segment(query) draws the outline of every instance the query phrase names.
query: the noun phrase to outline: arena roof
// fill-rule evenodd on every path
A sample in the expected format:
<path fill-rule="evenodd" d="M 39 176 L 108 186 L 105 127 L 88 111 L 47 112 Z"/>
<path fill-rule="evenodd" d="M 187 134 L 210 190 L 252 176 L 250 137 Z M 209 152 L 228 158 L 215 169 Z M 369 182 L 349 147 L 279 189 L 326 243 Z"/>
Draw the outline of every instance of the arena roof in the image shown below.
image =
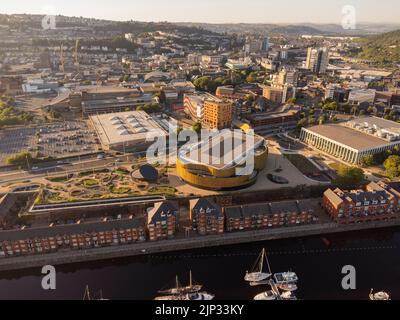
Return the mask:
<path fill-rule="evenodd" d="M 101 141 L 102 145 L 106 145 L 110 146 L 116 144 L 120 144 L 135 141 L 145 141 L 148 134 L 158 136 L 168 134 L 163 128 L 166 124 L 167 120 L 155 116 L 151 116 L 143 111 L 131 111 L 127 112 L 97 115 L 91 116 L 90 119 L 95 128 L 98 135 Z"/>
<path fill-rule="evenodd" d="M 227 169 L 227 168 L 242 164 L 246 160 L 253 150 L 257 151 L 257 149 L 265 145 L 265 139 L 254 134 L 254 145 L 250 139 L 246 142 L 246 137 L 251 136 L 236 131 L 224 130 L 220 132 L 200 141 L 200 142 L 183 147 L 179 152 L 179 159 L 184 162 L 189 163 L 206 165 L 218 169 Z"/>

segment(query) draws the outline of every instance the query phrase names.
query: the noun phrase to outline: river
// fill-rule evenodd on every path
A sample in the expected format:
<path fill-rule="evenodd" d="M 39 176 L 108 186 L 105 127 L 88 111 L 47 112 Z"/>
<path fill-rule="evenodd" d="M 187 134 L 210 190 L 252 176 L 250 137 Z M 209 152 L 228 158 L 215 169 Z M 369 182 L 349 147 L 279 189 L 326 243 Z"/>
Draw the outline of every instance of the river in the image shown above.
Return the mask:
<path fill-rule="evenodd" d="M 400 227 L 375 231 L 366 231 L 324 236 L 239 245 L 130 258 L 71 265 L 57 267 L 56 291 L 44 291 L 41 287 L 41 268 L 23 271 L 0 273 L 0 299 L 82 299 L 85 287 L 89 285 L 93 294 L 101 289 L 105 299 L 124 299 L 145 300 L 154 298 L 158 291 L 174 281 L 175 275 L 180 275 L 182 284 L 188 281 L 189 270 L 193 270 L 193 278 L 204 285 L 204 289 L 216 295 L 216 299 L 248 300 L 263 291 L 263 287 L 253 288 L 243 281 L 244 273 L 251 268 L 263 247 L 267 249 L 269 260 L 273 272 L 295 271 L 299 277 L 297 296 L 301 300 L 338 299 L 368 299 L 369 289 L 384 290 L 390 293 L 392 299 L 400 299 Z M 353 265 L 356 269 L 356 290 L 346 291 L 342 289 L 341 284 L 343 276 L 341 272 L 344 265 Z"/>

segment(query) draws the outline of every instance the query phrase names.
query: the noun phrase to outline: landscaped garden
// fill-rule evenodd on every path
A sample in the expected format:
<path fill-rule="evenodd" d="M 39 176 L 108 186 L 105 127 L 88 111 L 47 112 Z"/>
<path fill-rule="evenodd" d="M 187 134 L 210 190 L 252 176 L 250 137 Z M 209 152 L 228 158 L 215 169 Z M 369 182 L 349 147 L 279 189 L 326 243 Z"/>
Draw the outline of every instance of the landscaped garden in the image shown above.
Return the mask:
<path fill-rule="evenodd" d="M 137 166 L 127 167 L 122 166 L 111 170 L 107 169 L 89 170 L 75 174 L 55 176 L 46 178 L 47 182 L 37 196 L 35 204 L 44 204 L 68 202 L 73 202 L 89 200 L 110 199 L 114 198 L 153 195 L 163 195 L 168 198 L 175 197 L 177 190 L 169 186 L 168 173 L 168 168 L 163 166 L 158 165 L 159 178 L 157 182 L 142 181 L 138 181 L 132 177 L 132 173 L 138 168 Z"/>

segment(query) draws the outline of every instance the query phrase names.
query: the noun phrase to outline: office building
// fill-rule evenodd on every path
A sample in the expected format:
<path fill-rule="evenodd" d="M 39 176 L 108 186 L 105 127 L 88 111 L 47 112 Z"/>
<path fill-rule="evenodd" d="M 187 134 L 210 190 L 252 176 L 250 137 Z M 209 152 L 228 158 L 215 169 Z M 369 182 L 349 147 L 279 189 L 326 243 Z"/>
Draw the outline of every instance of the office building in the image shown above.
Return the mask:
<path fill-rule="evenodd" d="M 286 103 L 288 99 L 293 98 L 296 96 L 296 89 L 294 86 L 287 84 L 282 85 L 274 84 L 270 86 L 264 86 L 263 89 L 263 97 L 270 101 L 271 102 L 277 104 L 282 104 Z"/>
<path fill-rule="evenodd" d="M 322 74 L 326 72 L 329 62 L 329 52 L 328 48 L 324 47 L 325 48 L 309 48 L 308 50 L 306 64 L 306 68 L 317 74 Z"/>
<path fill-rule="evenodd" d="M 216 129 L 220 130 L 226 128 L 231 128 L 232 124 L 232 103 L 228 101 L 223 100 L 216 97 L 204 99 L 204 114 L 202 124 L 205 128 L 212 129 Z"/>
<path fill-rule="evenodd" d="M 297 125 L 299 117 L 300 109 L 298 106 L 293 106 L 287 105 L 273 112 L 269 112 L 259 113 L 252 114 L 245 117 L 248 122 L 249 126 L 253 129 L 255 133 L 263 136 L 268 135 L 272 135 L 290 130 L 295 129 Z"/>
<path fill-rule="evenodd" d="M 370 89 L 360 89 L 356 90 L 352 90 L 349 95 L 348 102 L 351 103 L 358 103 L 356 104 L 364 103 L 368 103 L 373 104 L 375 100 L 376 96 L 376 90 Z"/>
<path fill-rule="evenodd" d="M 387 150 L 391 150 L 400 144 L 400 124 L 395 122 L 374 117 L 363 117 L 341 124 L 329 124 L 316 126 L 309 128 L 303 128 L 300 135 L 300 140 L 311 146 L 316 148 L 342 160 L 354 164 L 359 164 L 362 158 L 367 155 L 373 155 Z"/>

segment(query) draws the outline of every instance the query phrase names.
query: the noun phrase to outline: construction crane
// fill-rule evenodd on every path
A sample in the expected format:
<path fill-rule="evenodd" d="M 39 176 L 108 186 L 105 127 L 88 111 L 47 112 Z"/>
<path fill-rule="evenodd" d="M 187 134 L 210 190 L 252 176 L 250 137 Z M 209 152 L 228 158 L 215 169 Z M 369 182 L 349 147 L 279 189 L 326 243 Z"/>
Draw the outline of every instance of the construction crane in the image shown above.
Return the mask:
<path fill-rule="evenodd" d="M 79 53 L 78 55 L 79 47 L 79 39 L 77 40 L 76 41 L 74 56 L 75 60 L 75 66 L 77 67 L 77 71 L 79 74 L 80 70 L 79 55 Z"/>
<path fill-rule="evenodd" d="M 65 65 L 64 67 L 65 61 L 63 53 L 63 43 L 61 43 L 60 48 L 60 69 L 64 74 L 65 70 Z"/>

